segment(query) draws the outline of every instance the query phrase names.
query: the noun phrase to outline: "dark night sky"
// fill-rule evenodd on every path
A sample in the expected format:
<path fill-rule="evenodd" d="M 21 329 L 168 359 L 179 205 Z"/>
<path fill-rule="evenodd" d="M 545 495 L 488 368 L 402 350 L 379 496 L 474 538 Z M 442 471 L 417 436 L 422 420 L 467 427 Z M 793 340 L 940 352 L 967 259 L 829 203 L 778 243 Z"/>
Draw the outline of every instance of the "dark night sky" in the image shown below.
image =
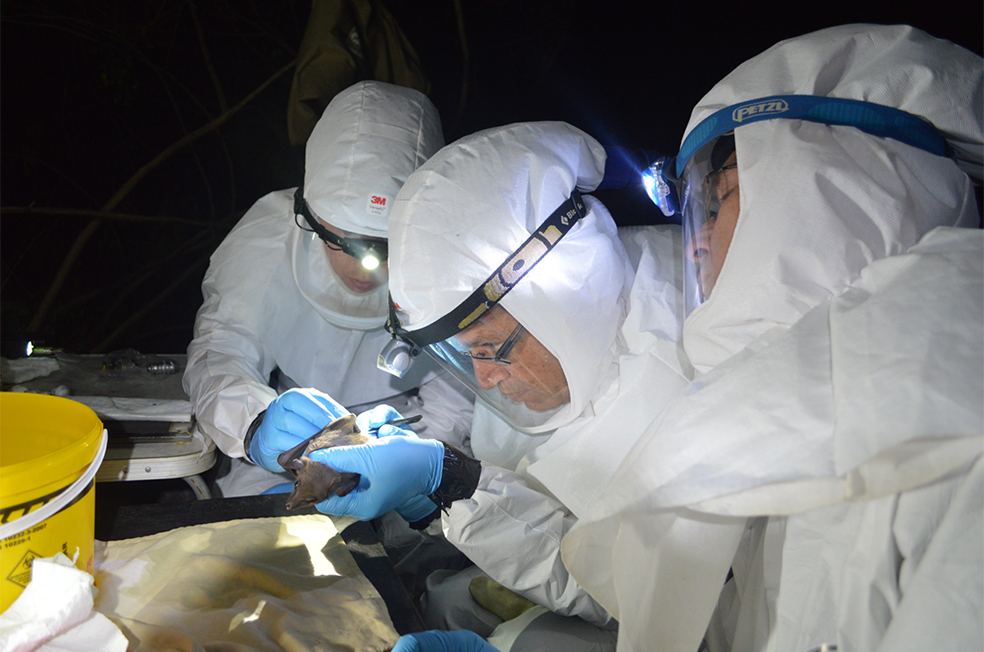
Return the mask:
<path fill-rule="evenodd" d="M 468 50 L 467 98 L 458 113 L 464 66 L 452 0 L 383 0 L 417 51 L 432 86 L 431 97 L 441 111 L 448 141 L 482 128 L 524 120 L 566 120 L 605 142 L 675 152 L 692 107 L 711 86 L 736 66 L 780 40 L 828 26 L 855 22 L 908 23 L 982 54 L 984 8 L 980 0 L 780 2 L 600 2 L 541 0 L 461 0 Z M 220 113 L 186 0 L 50 0 L 43 3 L 5 0 L 0 8 L 0 205 L 99 210 L 131 175 L 170 144 Z M 215 133 L 206 136 L 150 173 L 116 209 L 121 213 L 186 218 L 197 224 L 104 222 L 85 247 L 39 333 L 50 344 L 81 352 L 132 347 L 148 352 L 181 352 L 189 341 L 207 255 L 252 202 L 268 192 L 298 183 L 303 152 L 287 144 L 285 114 L 290 81 L 288 72 Z M 294 57 L 309 13 L 309 0 L 197 0 L 194 7 L 227 101 L 234 104 Z M 4 214 L 0 228 L 4 341 L 26 328 L 88 217 Z M 656 220 L 659 212 L 636 195 L 602 195 L 618 221 L 631 224 Z"/>

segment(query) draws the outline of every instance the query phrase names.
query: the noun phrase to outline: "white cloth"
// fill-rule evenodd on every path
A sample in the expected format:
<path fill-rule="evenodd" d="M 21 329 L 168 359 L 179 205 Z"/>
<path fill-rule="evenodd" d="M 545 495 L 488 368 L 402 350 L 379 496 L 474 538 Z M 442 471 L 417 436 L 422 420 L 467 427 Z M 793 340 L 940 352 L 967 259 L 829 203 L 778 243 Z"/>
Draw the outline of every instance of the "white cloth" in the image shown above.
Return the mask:
<path fill-rule="evenodd" d="M 415 429 L 421 436 L 438 438 L 466 448 L 473 398 L 426 360 L 400 380 L 376 368 L 377 355 L 389 338 L 383 327 L 387 310 L 385 285 L 365 295 L 352 294 L 332 271 L 322 242 L 313 234 L 296 226 L 293 210 L 293 189 L 271 193 L 256 202 L 214 253 L 202 286 L 204 301 L 198 313 L 183 381 L 200 427 L 229 457 L 242 458 L 244 433 L 252 421 L 278 394 L 267 382 L 275 367 L 293 384 L 322 390 L 346 407 L 387 402 L 390 397 L 419 388 L 418 407 L 407 412 L 425 416 Z M 334 218 L 328 207 L 337 209 L 343 228 L 375 236 L 386 223 L 366 210 L 367 197 L 357 198 L 355 188 L 394 196 L 401 183 L 419 162 L 442 144 L 436 112 L 426 98 L 415 91 L 376 82 L 363 82 L 340 94 L 326 110 L 309 143 L 305 188 L 313 208 L 331 222 Z M 241 467 L 244 481 L 222 487 L 232 495 L 259 492 L 288 478 Z M 416 110 L 408 110 L 408 98 L 417 99 Z M 363 228 L 352 223 L 362 210 Z"/>
<path fill-rule="evenodd" d="M 124 652 L 127 648 L 127 640 L 117 626 L 102 614 L 94 610 L 94 597 L 97 593 L 92 575 L 79 569 L 61 552 L 50 558 L 36 558 L 31 563 L 31 581 L 20 595 L 0 616 L 0 652 L 25 652 L 37 650 L 43 652 Z"/>
<path fill-rule="evenodd" d="M 498 583 L 561 615 L 578 616 L 598 626 L 612 626 L 611 617 L 570 576 L 560 556 L 560 542 L 599 488 L 604 487 L 632 444 L 675 392 L 685 385 L 690 371 L 678 344 L 682 328 L 681 257 L 678 227 L 650 227 L 618 232 L 602 203 L 586 196 L 587 214 L 500 302 L 560 362 L 572 399 L 542 426 L 519 429 L 479 399 L 472 430 L 472 448 L 484 468 L 474 496 L 454 503 L 443 521 L 446 537 Z M 434 322 L 459 304 L 577 188 L 588 192 L 599 183 L 604 166 L 604 149 L 585 133 L 561 122 L 512 125 L 475 134 L 445 148 L 412 175 L 400 193 L 390 223 L 391 291 L 410 331 Z"/>
<path fill-rule="evenodd" d="M 828 643 L 843 651 L 909 648 L 980 649 L 983 604 L 980 458 L 984 445 L 984 345 L 984 233 L 971 229 L 934 227 L 977 225 L 971 182 L 953 161 L 844 128 L 773 119 L 735 129 L 741 211 L 728 256 L 710 297 L 685 323 L 684 346 L 700 375 L 628 454 L 614 481 L 564 541 L 563 556 L 574 577 L 620 620 L 619 650 L 695 650 L 721 594 L 708 639 L 713 650 L 806 650 Z M 762 96 L 798 92 L 871 100 L 920 113 L 958 141 L 964 164 L 980 178 L 982 62 L 979 57 L 907 27 L 844 26 L 784 42 L 738 68 L 695 108 L 690 128 L 715 109 Z M 720 591 L 729 565 L 734 568 L 734 583 Z M 686 571 L 707 572 L 696 583 Z"/>
<path fill-rule="evenodd" d="M 59 370 L 60 366 L 57 359 L 46 357 L 27 357 L 29 358 L 14 359 L 0 358 L 0 376 L 6 385 L 14 385 L 24 383 L 34 379 L 47 376 Z"/>

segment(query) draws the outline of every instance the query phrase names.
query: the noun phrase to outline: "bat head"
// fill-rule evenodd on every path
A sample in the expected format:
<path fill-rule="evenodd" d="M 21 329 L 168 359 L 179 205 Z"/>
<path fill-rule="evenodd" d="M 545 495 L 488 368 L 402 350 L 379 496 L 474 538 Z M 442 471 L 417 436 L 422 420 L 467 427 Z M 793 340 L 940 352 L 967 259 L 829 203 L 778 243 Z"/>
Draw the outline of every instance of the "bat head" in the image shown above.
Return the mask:
<path fill-rule="evenodd" d="M 326 499 L 332 493 L 339 496 L 343 496 L 355 489 L 359 482 L 361 475 L 353 473 L 341 473 L 324 464 L 314 461 L 307 457 L 300 457 L 290 462 L 289 469 L 296 477 L 293 491 L 289 497 L 286 505 L 288 510 L 299 508 L 318 503 Z"/>

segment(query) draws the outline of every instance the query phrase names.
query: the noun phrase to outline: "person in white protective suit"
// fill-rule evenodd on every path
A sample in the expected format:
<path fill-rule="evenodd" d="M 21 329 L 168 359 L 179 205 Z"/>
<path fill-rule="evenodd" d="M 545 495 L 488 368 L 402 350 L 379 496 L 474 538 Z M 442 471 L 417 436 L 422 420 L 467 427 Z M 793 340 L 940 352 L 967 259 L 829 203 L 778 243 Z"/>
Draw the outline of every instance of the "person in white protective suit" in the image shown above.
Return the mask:
<path fill-rule="evenodd" d="M 324 422 L 299 428 L 305 438 L 347 409 L 357 413 L 385 401 L 408 416 L 422 413 L 421 436 L 441 438 L 466 449 L 473 399 L 434 365 L 424 365 L 399 380 L 377 369 L 376 356 L 389 337 L 383 328 L 387 313 L 387 271 L 385 250 L 389 213 L 398 190 L 410 173 L 444 144 L 439 115 L 428 98 L 415 90 L 375 81 L 363 81 L 339 93 L 328 106 L 306 144 L 304 181 L 301 188 L 274 192 L 257 201 L 214 253 L 203 283 L 204 302 L 198 313 L 183 381 L 199 426 L 232 461 L 231 470 L 216 481 L 225 497 L 260 493 L 292 479 L 276 462 L 276 455 L 296 442 L 273 427 L 314 389 L 330 394 L 338 404 L 315 405 L 314 420 L 326 415 Z M 250 455 L 243 438 L 262 423 L 267 428 L 251 441 L 271 450 Z M 363 262 L 366 255 L 375 255 L 378 267 L 369 270 Z M 269 383 L 275 368 L 275 387 Z"/>
<path fill-rule="evenodd" d="M 692 115 L 675 167 L 683 195 L 692 308 L 684 328 L 684 348 L 698 375 L 638 443 L 563 544 L 563 557 L 576 580 L 620 620 L 619 650 L 698 650 L 751 650 L 783 651 L 980 650 L 984 617 L 984 413 L 984 286 L 984 238 L 972 183 L 982 177 L 984 63 L 966 50 L 906 26 L 849 25 L 786 40 L 737 68 L 702 99 Z"/>
<path fill-rule="evenodd" d="M 462 139 L 438 152 L 408 179 L 398 196 L 390 224 L 392 316 L 388 327 L 417 354 L 424 349 L 477 393 L 471 443 L 478 462 L 445 445 L 404 436 L 382 437 L 365 446 L 317 451 L 311 457 L 339 470 L 362 473 L 361 487 L 343 498 L 331 497 L 317 507 L 324 512 L 370 519 L 413 496 L 428 495 L 445 510 L 441 523 L 445 537 L 477 564 L 460 575 L 434 574 L 428 582 L 425 622 L 436 629 L 467 628 L 494 639 L 501 650 L 613 650 L 616 622 L 570 576 L 560 556 L 560 542 L 648 424 L 688 381 L 691 371 L 679 346 L 682 323 L 682 252 L 679 226 L 616 228 L 604 205 L 586 193 L 600 184 L 605 168 L 605 149 L 590 136 L 565 123 L 527 123 L 492 129 Z M 470 606 L 469 588 L 479 572 L 537 605 L 507 623 Z"/>

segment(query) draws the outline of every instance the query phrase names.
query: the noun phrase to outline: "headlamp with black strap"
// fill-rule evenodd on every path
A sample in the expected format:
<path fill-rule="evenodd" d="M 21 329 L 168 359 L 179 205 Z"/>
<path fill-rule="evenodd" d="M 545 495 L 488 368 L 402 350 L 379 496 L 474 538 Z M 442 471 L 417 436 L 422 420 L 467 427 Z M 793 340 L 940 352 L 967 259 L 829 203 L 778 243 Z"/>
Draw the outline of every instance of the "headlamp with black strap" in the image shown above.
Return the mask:
<path fill-rule="evenodd" d="M 388 248 L 386 240 L 364 238 L 342 237 L 335 234 L 322 225 L 303 196 L 303 182 L 296 190 L 294 196 L 294 211 L 296 224 L 298 215 L 302 216 L 310 228 L 305 230 L 311 230 L 332 249 L 339 250 L 360 261 L 363 267 L 368 270 L 374 270 L 387 261 L 388 253 Z M 298 223 L 299 228 L 306 228 Z"/>
<path fill-rule="evenodd" d="M 386 329 L 394 338 L 384 347 L 378 359 L 378 367 L 396 376 L 402 376 L 422 350 L 431 345 L 450 339 L 473 324 L 492 308 L 548 254 L 586 213 L 582 195 L 575 188 L 569 198 L 538 226 L 534 231 L 513 253 L 509 255 L 477 289 L 450 312 L 429 325 L 410 331 L 403 326 L 391 297 Z"/>

